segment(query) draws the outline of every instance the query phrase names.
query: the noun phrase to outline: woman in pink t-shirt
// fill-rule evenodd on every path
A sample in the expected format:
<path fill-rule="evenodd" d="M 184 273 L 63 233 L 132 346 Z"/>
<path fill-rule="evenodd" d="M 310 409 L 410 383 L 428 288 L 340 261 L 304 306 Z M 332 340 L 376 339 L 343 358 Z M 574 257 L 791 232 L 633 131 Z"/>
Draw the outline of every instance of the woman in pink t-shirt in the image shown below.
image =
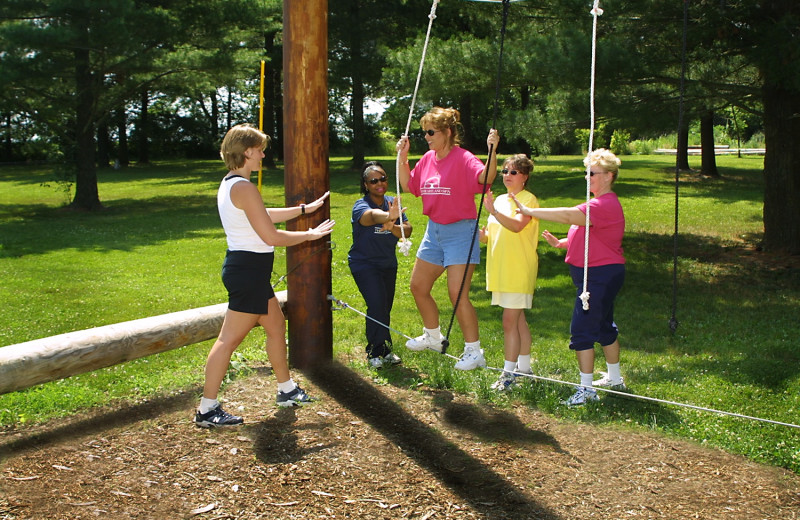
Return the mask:
<path fill-rule="evenodd" d="M 541 234 L 551 246 L 567 250 L 565 261 L 570 267 L 570 273 L 577 290 L 571 325 L 570 349 L 575 350 L 579 366 L 581 385 L 565 404 L 572 406 L 598 400 L 597 392 L 593 387 L 606 387 L 615 390 L 626 390 L 619 366 L 619 353 L 618 330 L 614 320 L 614 301 L 623 284 L 625 276 L 625 260 L 622 246 L 625 224 L 623 209 L 616 194 L 612 190 L 621 161 L 607 149 L 597 149 L 587 155 L 583 164 L 589 168 L 590 189 L 595 197 L 588 202 L 590 223 L 588 256 L 584 257 L 587 202 L 574 207 L 548 208 L 528 208 L 516 201 L 521 213 L 537 218 L 571 225 L 566 238 L 559 239 L 546 230 Z M 606 360 L 608 372 L 598 381 L 593 381 L 595 352 L 594 343 L 601 343 Z M 587 287 L 590 296 L 588 310 L 584 310 L 580 296 L 583 292 L 583 270 L 585 259 L 588 260 Z"/>
<path fill-rule="evenodd" d="M 400 162 L 398 176 L 403 190 L 422 198 L 423 212 L 429 219 L 425 234 L 419 247 L 410 282 L 410 288 L 423 321 L 423 334 L 407 342 L 406 346 L 412 350 L 431 349 L 442 352 L 442 339 L 439 323 L 439 309 L 431 293 L 434 283 L 446 271 L 450 301 L 455 306 L 460 292 L 461 298 L 456 309 L 456 314 L 465 342 L 464 352 L 454 368 L 468 371 L 486 364 L 480 345 L 477 314 L 468 297 L 472 275 L 480 257 L 480 250 L 474 230 L 477 217 L 475 195 L 481 193 L 484 185 L 490 187 L 497 174 L 497 162 L 496 155 L 499 136 L 496 130 L 490 130 L 486 145 L 492 152 L 487 170 L 481 161 L 471 153 L 460 147 L 460 114 L 456 109 L 435 107 L 421 118 L 420 123 L 429 149 L 411 170 L 408 161 L 409 142 L 406 135 L 397 144 Z M 466 270 L 464 289 L 460 291 Z"/>

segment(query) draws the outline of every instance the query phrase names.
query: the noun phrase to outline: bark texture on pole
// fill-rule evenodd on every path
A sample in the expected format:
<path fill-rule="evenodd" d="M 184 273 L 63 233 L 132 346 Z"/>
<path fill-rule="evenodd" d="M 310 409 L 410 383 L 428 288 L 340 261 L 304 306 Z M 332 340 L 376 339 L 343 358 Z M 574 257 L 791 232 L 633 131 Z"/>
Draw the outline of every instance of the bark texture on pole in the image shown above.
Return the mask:
<path fill-rule="evenodd" d="M 284 79 L 284 138 L 285 198 L 287 206 L 294 206 L 317 198 L 329 190 L 328 149 L 327 38 L 327 0 L 284 0 L 283 9 L 284 51 L 283 57 Z M 289 353 L 290 364 L 299 369 L 311 368 L 320 363 L 332 360 L 332 309 L 327 297 L 331 292 L 331 256 L 329 252 L 315 254 L 320 248 L 329 248 L 326 238 L 287 248 L 287 271 L 299 266 L 288 277 L 288 292 L 292 302 L 287 306 Z M 311 215 L 302 216 L 287 223 L 288 230 L 305 230 L 318 224 L 330 216 L 330 207 L 327 201 L 324 206 Z"/>

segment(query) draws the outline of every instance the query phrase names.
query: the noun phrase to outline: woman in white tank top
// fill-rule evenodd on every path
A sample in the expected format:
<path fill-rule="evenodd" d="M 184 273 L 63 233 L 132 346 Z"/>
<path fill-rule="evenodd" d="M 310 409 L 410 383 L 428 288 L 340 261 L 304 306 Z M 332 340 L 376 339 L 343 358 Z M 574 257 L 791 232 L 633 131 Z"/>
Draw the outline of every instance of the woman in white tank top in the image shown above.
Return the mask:
<path fill-rule="evenodd" d="M 265 149 L 269 142 L 269 137 L 250 125 L 237 125 L 229 130 L 222 143 L 220 154 L 230 172 L 222 180 L 218 193 L 218 209 L 226 236 L 228 250 L 222 272 L 223 281 L 229 294 L 229 304 L 220 333 L 207 358 L 203 396 L 194 420 L 197 426 L 206 428 L 241 424 L 243 419 L 223 411 L 217 399 L 220 387 L 228 368 L 232 354 L 254 326 L 260 325 L 265 329 L 267 353 L 278 383 L 277 399 L 278 406 L 293 406 L 305 404 L 313 400 L 290 377 L 286 352 L 285 323 L 283 314 L 269 282 L 272 269 L 273 249 L 277 246 L 289 246 L 324 237 L 331 233 L 335 222 L 328 220 L 306 231 L 287 231 L 278 229 L 273 225 L 320 209 L 329 195 L 328 191 L 315 201 L 295 207 L 266 209 L 259 191 L 249 180 L 252 171 L 257 171 Z"/>

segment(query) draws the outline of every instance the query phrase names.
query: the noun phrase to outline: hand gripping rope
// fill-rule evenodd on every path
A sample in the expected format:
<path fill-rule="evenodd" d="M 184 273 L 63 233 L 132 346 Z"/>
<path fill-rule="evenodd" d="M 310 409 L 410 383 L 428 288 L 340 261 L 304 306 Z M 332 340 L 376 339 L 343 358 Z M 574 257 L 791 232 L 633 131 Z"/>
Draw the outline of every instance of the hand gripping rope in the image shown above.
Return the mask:
<path fill-rule="evenodd" d="M 590 12 L 593 17 L 591 62 L 590 83 L 590 130 L 588 146 L 589 153 L 593 150 L 593 143 L 595 127 L 595 108 L 594 104 L 595 84 L 596 48 L 597 32 L 597 18 L 603 14 L 603 10 L 599 6 L 599 0 L 595 0 L 593 8 Z M 590 186 L 591 164 L 586 165 L 586 205 L 585 224 L 583 286 L 583 291 L 579 297 L 582 302 L 582 306 L 583 310 L 588 310 L 590 294 L 588 288 L 589 240 L 590 214 L 590 207 L 589 203 L 591 195 Z"/>
<path fill-rule="evenodd" d="M 416 100 L 430 37 L 433 22 L 436 17 L 436 10 L 440 0 L 433 0 L 431 10 L 429 16 L 429 22 L 427 30 L 418 71 L 407 122 L 403 136 L 408 136 L 413 115 Z M 401 224 L 401 239 L 398 243 L 398 247 L 405 256 L 408 256 L 412 244 L 410 240 L 405 237 L 403 226 Z M 396 168 L 395 172 L 396 182 L 396 191 L 398 202 L 402 212 L 402 203 L 400 195 L 401 190 L 399 181 L 400 155 L 399 150 L 396 159 Z"/>

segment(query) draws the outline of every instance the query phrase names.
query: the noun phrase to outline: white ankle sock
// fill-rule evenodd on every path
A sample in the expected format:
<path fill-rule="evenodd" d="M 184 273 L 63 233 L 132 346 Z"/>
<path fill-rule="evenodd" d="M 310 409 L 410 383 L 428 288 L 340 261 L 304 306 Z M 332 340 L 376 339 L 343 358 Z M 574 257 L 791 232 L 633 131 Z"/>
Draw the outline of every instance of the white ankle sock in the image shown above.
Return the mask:
<path fill-rule="evenodd" d="M 507 372 L 514 372 L 516 368 L 517 363 L 513 361 L 504 360 L 504 371 Z"/>
<path fill-rule="evenodd" d="M 620 365 L 619 362 L 614 364 L 607 363 L 607 369 L 610 380 L 614 383 L 618 383 L 621 379 Z"/>
<path fill-rule="evenodd" d="M 209 399 L 202 396 L 199 408 L 200 414 L 204 414 L 217 407 L 219 403 L 217 399 Z"/>
<path fill-rule="evenodd" d="M 593 373 L 586 373 L 580 372 L 580 377 L 581 385 L 590 388 L 592 387 L 593 379 Z"/>
<path fill-rule="evenodd" d="M 278 390 L 284 393 L 288 393 L 294 390 L 297 386 L 291 377 L 290 379 L 284 382 L 279 382 L 277 385 Z"/>
<path fill-rule="evenodd" d="M 423 331 L 431 336 L 435 339 L 441 339 L 442 335 L 441 334 L 440 327 L 435 327 L 437 328 L 430 329 L 423 327 Z"/>
<path fill-rule="evenodd" d="M 469 349 L 480 350 L 480 340 L 476 340 L 478 341 L 470 342 L 465 342 L 465 349 Z"/>
<path fill-rule="evenodd" d="M 519 355 L 517 362 L 517 370 L 520 372 L 531 372 L 531 354 L 527 355 Z"/>

